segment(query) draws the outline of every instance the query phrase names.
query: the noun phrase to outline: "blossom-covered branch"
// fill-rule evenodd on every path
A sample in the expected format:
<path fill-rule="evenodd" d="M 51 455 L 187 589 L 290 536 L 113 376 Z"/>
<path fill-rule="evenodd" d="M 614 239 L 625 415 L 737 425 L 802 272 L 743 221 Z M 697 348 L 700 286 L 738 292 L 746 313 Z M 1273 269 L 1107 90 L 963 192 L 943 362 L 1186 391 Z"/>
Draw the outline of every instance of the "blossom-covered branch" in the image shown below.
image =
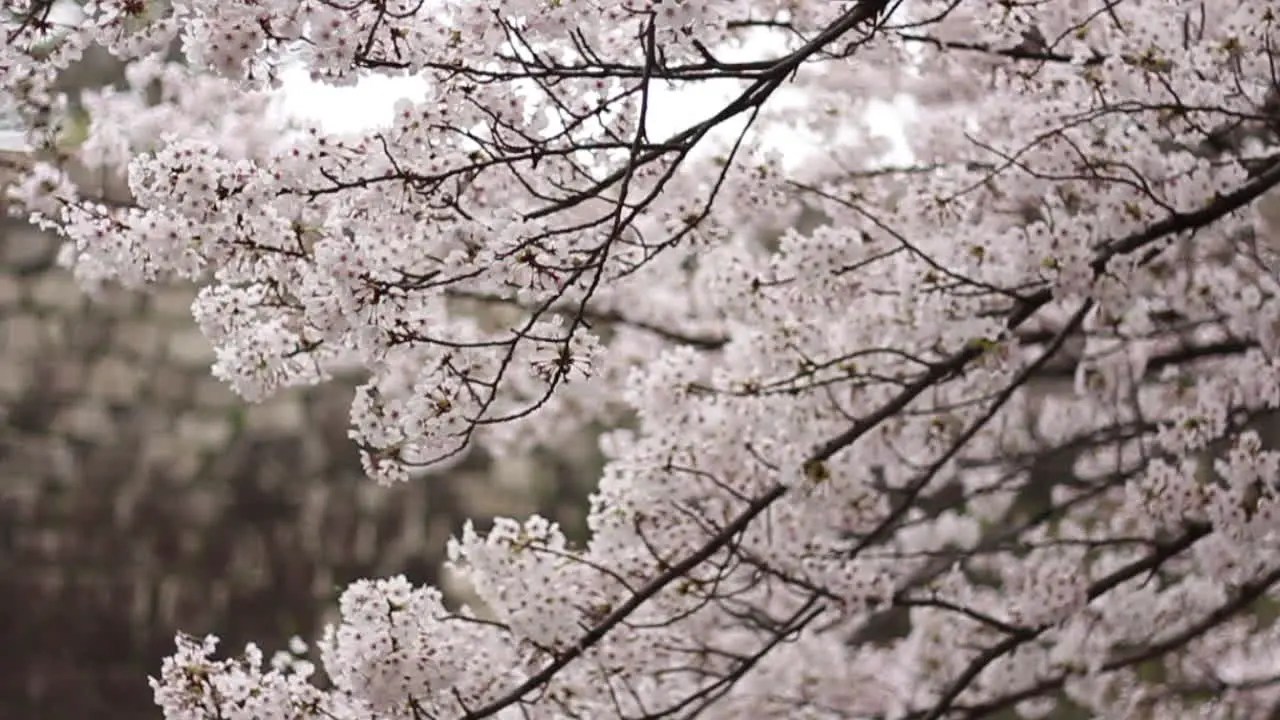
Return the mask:
<path fill-rule="evenodd" d="M 452 570 L 475 590 L 476 607 L 448 607 L 441 592 L 394 578 L 353 583 L 316 650 L 328 682 L 313 681 L 313 657 L 216 656 L 214 639 L 183 638 L 153 683 L 158 704 L 174 720 L 438 718 L 917 718 L 1042 717 L 1062 707 L 1121 717 L 1264 717 L 1280 706 L 1275 553 L 1280 543 L 1280 83 L 1275 0 L 1173 1 L 821 0 L 561 0 L 546 2 L 431 0 L 97 0 L 68 15 L 46 2 L 18 2 L 4 19 L 0 85 L 19 102 L 36 156 L 13 195 L 34 220 L 66 238 L 65 261 L 86 285 L 199 283 L 193 315 L 218 352 L 212 371 L 250 401 L 356 367 L 369 377 L 353 399 L 350 436 L 372 479 L 413 482 L 418 469 L 446 470 L 477 445 L 497 455 L 524 452 L 600 426 L 604 466 L 589 508 L 590 540 L 576 546 L 545 518 L 502 519 L 486 534 L 469 527 L 449 545 Z M 348 86 L 370 76 L 413 78 L 421 87 L 376 128 L 338 134 L 280 113 L 282 68 L 301 66 L 318 82 Z M 95 43 L 128 61 L 128 86 L 64 97 L 57 75 Z M 872 109 L 904 98 L 905 162 L 869 118 Z M 103 198 L 72 179 L 84 167 L 128 178 L 131 199 Z"/>

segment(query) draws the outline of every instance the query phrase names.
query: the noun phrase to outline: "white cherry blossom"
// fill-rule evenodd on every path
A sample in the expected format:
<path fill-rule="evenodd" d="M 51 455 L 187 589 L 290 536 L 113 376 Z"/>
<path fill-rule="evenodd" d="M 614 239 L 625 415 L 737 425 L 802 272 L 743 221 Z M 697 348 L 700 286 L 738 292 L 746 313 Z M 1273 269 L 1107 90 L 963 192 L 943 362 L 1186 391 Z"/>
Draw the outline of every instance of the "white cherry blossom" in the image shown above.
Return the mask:
<path fill-rule="evenodd" d="M 1045 718 L 1064 708 L 1103 718 L 1265 718 L 1280 708 L 1280 477 L 1275 421 L 1280 399 L 1280 3 L 1273 0 L 786 0 L 428 0 L 96 0 L 76 22 L 50 18 L 48 0 L 17 0 L 0 17 L 0 89 L 14 100 L 39 158 L 10 192 L 29 215 L 67 240 L 63 256 L 86 287 L 193 281 L 202 287 L 191 312 L 217 352 L 210 371 L 250 402 L 354 368 L 367 376 L 351 403 L 352 448 L 376 482 L 421 481 L 419 469 L 446 469 L 475 447 L 511 455 L 601 427 L 604 458 L 581 546 L 544 518 L 504 519 L 451 541 L 450 568 L 475 591 L 477 607 L 448 607 L 440 591 L 393 578 L 353 583 L 311 658 L 302 644 L 268 661 L 257 647 L 219 659 L 215 639 L 182 638 L 151 684 L 166 718 L 189 720 L 568 718 Z M 400 102 L 385 125 L 341 134 L 292 119 L 281 109 L 280 71 L 293 64 L 330 86 L 376 77 L 412 77 L 425 89 Z M 129 62 L 126 86 L 62 96 L 56 77 L 96 42 Z M 867 111 L 905 96 L 916 106 L 903 123 L 911 162 L 894 161 Z M 75 180 L 83 168 L 128 179 L 127 202 Z M 728 95 L 711 113 L 684 112 L 668 134 L 680 97 Z M 777 149 L 786 132 L 818 147 L 803 161 Z M 77 140 L 75 107 L 90 117 Z"/>

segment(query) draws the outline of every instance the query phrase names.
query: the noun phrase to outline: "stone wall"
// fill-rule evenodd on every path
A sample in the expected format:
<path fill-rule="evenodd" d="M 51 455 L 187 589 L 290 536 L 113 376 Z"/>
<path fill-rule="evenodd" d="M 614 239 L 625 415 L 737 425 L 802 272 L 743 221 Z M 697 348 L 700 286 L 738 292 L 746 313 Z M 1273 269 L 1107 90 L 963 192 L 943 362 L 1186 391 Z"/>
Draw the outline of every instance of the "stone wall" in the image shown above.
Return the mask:
<path fill-rule="evenodd" d="M 335 589 L 358 577 L 404 573 L 416 581 L 436 581 L 446 538 L 467 518 L 540 511 L 576 527 L 580 521 L 584 456 L 572 463 L 506 463 L 500 472 L 480 457 L 449 474 L 385 490 L 364 479 L 346 432 L 351 381 L 286 394 L 260 405 L 247 405 L 209 375 L 211 350 L 189 316 L 192 288 L 166 288 L 149 295 L 112 288 L 97 300 L 86 297 L 66 272 L 54 267 L 57 241 L 11 219 L 0 226 L 0 719 L 107 717 L 118 720 L 156 716 L 145 680 L 171 648 L 174 631 L 217 632 L 232 650 L 249 640 L 282 643 L 295 632 L 310 637 L 326 618 Z"/>

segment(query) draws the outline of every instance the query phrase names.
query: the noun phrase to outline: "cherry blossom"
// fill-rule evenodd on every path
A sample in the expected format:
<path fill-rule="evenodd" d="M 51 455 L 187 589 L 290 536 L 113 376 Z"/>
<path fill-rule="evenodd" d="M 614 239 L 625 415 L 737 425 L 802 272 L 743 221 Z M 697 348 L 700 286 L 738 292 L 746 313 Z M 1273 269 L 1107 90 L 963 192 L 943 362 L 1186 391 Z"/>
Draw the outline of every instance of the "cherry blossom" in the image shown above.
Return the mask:
<path fill-rule="evenodd" d="M 575 545 L 546 518 L 505 518 L 450 541 L 450 568 L 475 591 L 474 608 L 399 578 L 362 580 L 345 589 L 338 619 L 316 643 L 267 660 L 257 647 L 220 658 L 214 639 L 182 638 L 151 684 L 164 715 L 175 720 L 439 718 L 1037 718 L 1071 710 L 1100 717 L 1267 717 L 1280 707 L 1280 483 L 1275 417 L 1280 405 L 1280 3 L 1273 0 L 848 0 L 557 0 L 546 2 L 355 0 L 97 0 L 76 21 L 52 19 L 48 0 L 18 0 L 1 22 L 0 87 L 16 100 L 38 160 L 11 192 L 28 215 L 66 240 L 65 260 L 86 286 L 194 281 L 202 287 L 191 312 L 217 351 L 211 371 L 249 402 L 356 367 L 366 378 L 351 402 L 351 441 L 375 482 L 420 482 L 479 447 L 508 456 L 599 428 L 605 463 L 589 505 L 589 541 Z M 415 78 L 423 86 L 378 127 L 339 134 L 290 117 L 281 107 L 281 70 L 301 66 L 316 82 L 349 86 L 371 77 Z M 56 77 L 95 42 L 130 62 L 127 86 L 63 96 Z M 867 111 L 906 98 L 909 163 L 895 161 Z M 725 103 L 664 133 L 683 96 L 725 91 Z M 127 178 L 132 198 L 111 200 L 74 178 L 85 167 Z M 803 158 L 778 150 L 784 133 L 817 141 Z M 78 106 L 91 117 L 83 140 L 68 132 Z"/>

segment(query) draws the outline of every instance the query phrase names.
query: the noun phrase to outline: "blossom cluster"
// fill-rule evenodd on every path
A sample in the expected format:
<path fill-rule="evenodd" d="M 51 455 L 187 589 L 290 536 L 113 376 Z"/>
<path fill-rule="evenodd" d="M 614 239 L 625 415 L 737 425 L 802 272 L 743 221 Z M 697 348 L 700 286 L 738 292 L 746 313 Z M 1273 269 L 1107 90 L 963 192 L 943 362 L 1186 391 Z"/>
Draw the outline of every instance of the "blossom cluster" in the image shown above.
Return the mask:
<path fill-rule="evenodd" d="M 66 261 L 86 284 L 196 281 L 202 288 L 192 313 L 218 352 L 211 370 L 250 402 L 353 366 L 368 374 L 352 403 L 351 436 L 372 479 L 390 484 L 457 461 L 474 446 L 513 454 L 600 426 L 605 464 L 589 506 L 590 540 L 578 547 L 545 518 L 501 519 L 485 534 L 470 527 L 450 544 L 450 565 L 480 601 L 460 609 L 400 578 L 356 582 L 342 595 L 340 619 L 317 644 L 325 685 L 305 660 L 217 659 L 214 642 L 183 638 L 153 683 L 157 703 L 172 720 L 685 717 L 873 718 L 1038 717 L 1070 706 L 1108 717 L 1264 717 L 1280 704 L 1280 525 L 1280 200 L 1280 1 L 1006 0 L 557 0 L 553 2 L 354 0 L 95 0 L 74 23 L 50 20 L 48 1 L 25 0 L 1 20 L 0 85 L 20 102 L 43 158 L 14 192 L 35 220 L 67 239 Z M 279 113 L 279 70 L 292 62 L 332 85 L 377 75 L 423 79 L 426 91 L 397 105 L 386 125 L 338 135 Z M 90 124 L 82 143 L 66 142 L 71 103 L 57 92 L 56 76 L 95 42 L 130 61 L 127 87 L 84 93 Z M 650 128 L 662 91 L 697 92 L 733 87 L 724 107 L 663 138 Z M 894 164 L 866 116 L 873 103 L 907 95 L 918 107 L 905 124 L 913 164 Z M 131 200 L 114 202 L 71 180 L 74 163 L 128 177 Z M 819 138 L 822 152 L 795 163 L 768 148 L 781 131 Z"/>

